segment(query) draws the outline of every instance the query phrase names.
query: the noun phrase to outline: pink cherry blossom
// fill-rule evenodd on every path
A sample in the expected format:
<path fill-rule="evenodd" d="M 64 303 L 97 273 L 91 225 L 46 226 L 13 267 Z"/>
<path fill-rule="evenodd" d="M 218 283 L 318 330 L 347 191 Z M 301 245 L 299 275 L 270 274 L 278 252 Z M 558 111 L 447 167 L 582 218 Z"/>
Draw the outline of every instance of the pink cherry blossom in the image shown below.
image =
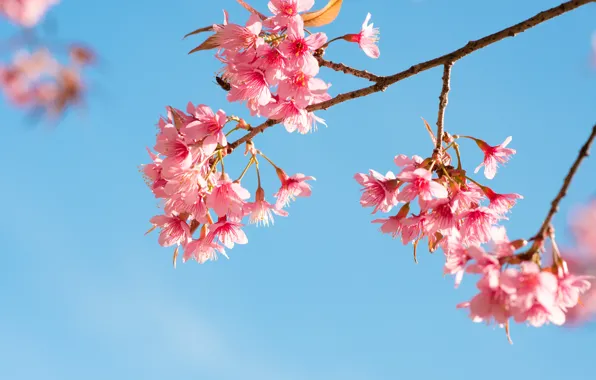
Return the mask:
<path fill-rule="evenodd" d="M 478 207 L 478 208 L 462 213 L 461 218 L 463 222 L 461 227 L 461 231 L 464 241 L 470 244 L 478 244 L 488 242 L 490 239 L 491 227 L 497 223 L 498 217 L 493 211 L 485 207 Z"/>
<path fill-rule="evenodd" d="M 260 186 L 256 191 L 255 198 L 255 202 L 245 204 L 244 209 L 245 214 L 249 214 L 249 219 L 250 223 L 262 224 L 266 226 L 274 223 L 272 213 L 281 216 L 286 216 L 289 214 L 285 211 L 277 208 L 265 200 L 265 196 L 264 191 Z"/>
<path fill-rule="evenodd" d="M 516 288 L 516 297 L 512 304 L 512 315 L 516 322 L 526 322 L 535 327 L 539 327 L 548 322 L 558 325 L 562 325 L 565 321 L 565 313 L 556 304 L 556 300 L 558 289 L 558 281 L 555 275 L 546 271 L 541 271 L 537 264 L 530 262 L 523 262 L 521 265 L 522 271 L 520 276 L 507 282 L 507 285 Z"/>
<path fill-rule="evenodd" d="M 294 31 L 303 30 L 304 25 L 302 18 L 299 13 L 307 11 L 313 7 L 315 0 L 271 0 L 268 4 L 269 9 L 275 15 L 268 20 L 273 27 L 280 28 L 287 28 Z"/>
<path fill-rule="evenodd" d="M 206 154 L 209 155 L 214 151 L 218 144 L 222 146 L 227 146 L 227 140 L 223 129 L 227 121 L 227 117 L 224 111 L 220 109 L 216 115 L 207 105 L 198 105 L 195 108 L 190 102 L 187 107 L 187 111 L 197 119 L 190 122 L 181 129 L 186 138 L 196 141 L 204 140 L 202 146 Z"/>
<path fill-rule="evenodd" d="M 490 203 L 488 207 L 492 210 L 499 214 L 504 214 L 510 211 L 510 210 L 516 203 L 518 199 L 523 199 L 523 196 L 514 193 L 510 194 L 500 194 L 496 193 L 491 189 L 487 187 L 483 187 L 482 191 L 483 190 L 489 200 Z"/>
<path fill-rule="evenodd" d="M 240 25 L 231 23 L 227 23 L 223 25 L 214 25 L 213 27 L 215 32 L 214 39 L 214 43 L 220 48 L 235 50 L 246 49 L 252 49 L 257 47 L 263 43 L 263 39 L 258 35 L 261 33 L 262 23 L 258 15 L 252 13 L 245 27 Z"/>
<path fill-rule="evenodd" d="M 288 32 L 288 36 L 280 46 L 280 49 L 288 59 L 291 66 L 302 69 L 307 72 L 315 71 L 319 64 L 313 54 L 319 48 L 324 45 L 327 40 L 327 36 L 321 32 L 312 34 L 305 38 L 303 29 L 297 33 Z"/>
<path fill-rule="evenodd" d="M 577 242 L 579 250 L 596 260 L 596 198 L 584 206 L 574 211 L 571 215 L 570 222 L 573 234 Z"/>
<path fill-rule="evenodd" d="M 218 216 L 222 217 L 226 215 L 238 216 L 242 215 L 242 211 L 245 204 L 246 199 L 250 198 L 250 193 L 238 183 L 232 181 L 227 174 L 223 174 L 219 179 L 211 193 L 207 198 L 207 206 L 213 209 Z"/>
<path fill-rule="evenodd" d="M 373 23 L 368 24 L 371 18 L 371 14 L 368 13 L 364 22 L 361 29 L 360 33 L 356 34 L 350 34 L 345 36 L 344 39 L 349 40 L 347 41 L 358 43 L 360 47 L 365 53 L 368 56 L 375 59 L 379 58 L 380 52 L 377 42 L 379 41 L 379 29 L 373 27 Z"/>
<path fill-rule="evenodd" d="M 389 172 L 384 176 L 374 170 L 370 170 L 368 175 L 361 173 L 356 174 L 354 177 L 357 182 L 364 187 L 360 190 L 363 192 L 360 201 L 361 207 L 374 207 L 373 214 L 378 211 L 387 212 L 391 210 L 391 208 L 397 204 L 397 197 L 399 193 L 398 182 L 393 173 Z"/>
<path fill-rule="evenodd" d="M 208 261 L 213 261 L 218 259 L 218 253 L 222 255 L 227 258 L 224 247 L 213 241 L 206 238 L 202 238 L 200 239 L 191 241 L 185 246 L 184 250 L 183 261 L 185 262 L 190 259 L 195 259 L 200 265 Z"/>
<path fill-rule="evenodd" d="M 247 244 L 248 242 L 246 235 L 242 229 L 243 225 L 239 221 L 225 217 L 219 219 L 217 223 L 213 224 L 209 229 L 210 230 L 206 237 L 207 241 L 212 241 L 217 238 L 225 247 L 232 249 L 235 244 Z"/>
<path fill-rule="evenodd" d="M 59 0 L 2 0 L 0 3 L 0 12 L 13 21 L 26 27 L 33 27 L 41 20 L 49 8 L 59 3 Z"/>
<path fill-rule="evenodd" d="M 396 177 L 400 180 L 408 183 L 401 191 L 397 198 L 401 201 L 408 202 L 418 197 L 420 201 L 428 201 L 434 198 L 447 198 L 448 194 L 447 189 L 439 183 L 432 180 L 432 173 L 426 169 L 420 168 L 413 171 L 404 171 Z"/>
<path fill-rule="evenodd" d="M 281 169 L 277 169 L 277 173 L 279 178 L 282 183 L 280 189 L 273 195 L 278 199 L 275 206 L 278 210 L 286 206 L 297 197 L 307 197 L 311 195 L 311 190 L 310 185 L 305 181 L 311 180 L 315 180 L 315 177 L 307 176 L 301 173 L 296 174 L 290 177 Z"/>
<path fill-rule="evenodd" d="M 512 139 L 510 135 L 502 144 L 495 146 L 491 146 L 482 140 L 476 139 L 475 140 L 477 144 L 484 154 L 484 161 L 475 169 L 475 173 L 477 173 L 483 165 L 485 167 L 484 172 L 487 179 L 492 179 L 495 177 L 497 169 L 499 163 L 503 164 L 509 160 L 510 156 L 516 153 L 515 149 L 507 148 L 506 147 Z"/>
<path fill-rule="evenodd" d="M 150 221 L 153 225 L 161 228 L 161 232 L 158 239 L 159 244 L 164 247 L 168 247 L 176 244 L 185 243 L 187 239 L 189 239 L 191 235 L 189 226 L 187 225 L 185 221 L 176 216 L 169 216 L 161 215 L 152 217 Z"/>
<path fill-rule="evenodd" d="M 254 100 L 259 105 L 266 105 L 271 101 L 272 97 L 268 82 L 267 82 L 264 71 L 262 69 L 246 65 L 239 68 L 235 76 L 236 81 L 231 84 L 232 87 L 227 96 L 228 101 L 232 102 L 239 101 L 247 101 Z"/>

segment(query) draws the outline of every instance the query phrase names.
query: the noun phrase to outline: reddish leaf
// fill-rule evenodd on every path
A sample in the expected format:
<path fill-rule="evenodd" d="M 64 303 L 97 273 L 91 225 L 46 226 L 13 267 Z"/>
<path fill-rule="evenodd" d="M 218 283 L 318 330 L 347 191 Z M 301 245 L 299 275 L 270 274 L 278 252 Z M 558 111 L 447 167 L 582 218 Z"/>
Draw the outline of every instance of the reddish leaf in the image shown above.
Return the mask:
<path fill-rule="evenodd" d="M 212 35 L 200 45 L 189 52 L 188 54 L 191 54 L 200 51 L 213 49 L 219 46 L 216 42 L 215 35 Z"/>
<path fill-rule="evenodd" d="M 310 12 L 302 14 L 302 17 L 304 21 L 304 25 L 307 27 L 318 27 L 323 26 L 329 24 L 334 21 L 337 17 L 340 11 L 342 4 L 343 0 L 329 0 L 326 6 L 318 11 Z"/>

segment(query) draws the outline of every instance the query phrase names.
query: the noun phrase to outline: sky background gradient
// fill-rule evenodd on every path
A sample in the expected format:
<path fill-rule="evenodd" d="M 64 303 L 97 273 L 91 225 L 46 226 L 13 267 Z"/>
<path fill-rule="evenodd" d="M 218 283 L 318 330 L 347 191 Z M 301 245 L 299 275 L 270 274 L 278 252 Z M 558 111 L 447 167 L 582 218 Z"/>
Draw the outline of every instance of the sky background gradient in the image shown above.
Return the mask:
<path fill-rule="evenodd" d="M 289 173 L 301 172 L 316 177 L 312 197 L 292 203 L 289 218 L 277 218 L 274 228 L 246 228 L 250 244 L 229 251 L 230 256 L 201 266 L 192 261 L 172 269 L 172 250 L 159 247 L 156 233 L 144 237 L 150 217 L 160 212 L 137 167 L 149 160 L 144 147 L 154 145 L 156 122 L 167 104 L 183 109 L 189 100 L 246 117 L 243 106 L 228 104 L 212 78 L 220 66 L 209 52 L 186 56 L 205 36 L 181 40 L 186 32 L 222 20 L 222 8 L 229 10 L 232 22 L 244 23 L 248 15 L 233 0 L 107 1 L 64 1 L 50 12 L 45 24 L 56 24 L 59 39 L 90 42 L 101 56 L 101 65 L 92 76 L 87 112 L 71 114 L 56 128 L 28 125 L 23 115 L 2 103 L 3 180 L 0 189 L 4 212 L 0 222 L 0 248 L 4 262 L 0 269 L 0 379 L 15 380 L 175 379 L 342 380 L 502 378 L 593 379 L 596 327 L 588 325 L 580 329 L 512 326 L 513 347 L 508 344 L 502 329 L 472 323 L 455 305 L 472 297 L 476 277 L 464 277 L 462 288 L 454 290 L 452 277 L 442 277 L 443 254 L 419 252 L 419 265 L 413 263 L 412 248 L 379 233 L 370 210 L 359 207 L 359 185 L 352 179 L 355 172 L 396 170 L 392 160 L 398 153 L 428 155 L 433 147 L 419 118 L 435 123 L 442 71 L 439 67 L 406 80 L 383 92 L 318 112 L 330 126 L 310 135 L 291 135 L 278 126 L 257 137 L 256 145 Z M 595 120 L 596 72 L 589 64 L 591 35 L 596 28 L 596 6 L 591 4 L 468 56 L 454 65 L 445 125 L 450 133 L 477 135 L 495 146 L 511 134 L 518 153 L 493 181 L 482 180 L 499 192 L 518 192 L 524 196 L 506 224 L 511 238 L 530 237 L 536 232 L 569 167 Z M 381 31 L 381 59 L 370 60 L 355 45 L 340 41 L 327 50 L 326 57 L 380 74 L 390 74 L 451 51 L 560 3 L 556 0 L 531 1 L 347 0 L 336 23 L 323 29 L 330 37 L 357 32 L 368 11 Z M 586 161 L 554 221 L 561 240 L 570 244 L 566 223 L 570 211 L 587 201 L 595 192 L 596 157 Z M 322 69 L 320 77 L 332 83 L 331 95 L 365 86 L 367 82 Z M 471 171 L 482 157 L 475 145 L 463 142 L 464 165 Z M 266 191 L 271 195 L 277 183 L 273 170 L 264 169 Z M 7 37 L 16 30 L 3 22 L 0 35 Z M 266 0 L 251 0 L 253 7 L 266 11 Z M 252 171 L 245 185 L 254 193 Z M 239 160 L 229 168 L 238 172 L 244 164 Z"/>

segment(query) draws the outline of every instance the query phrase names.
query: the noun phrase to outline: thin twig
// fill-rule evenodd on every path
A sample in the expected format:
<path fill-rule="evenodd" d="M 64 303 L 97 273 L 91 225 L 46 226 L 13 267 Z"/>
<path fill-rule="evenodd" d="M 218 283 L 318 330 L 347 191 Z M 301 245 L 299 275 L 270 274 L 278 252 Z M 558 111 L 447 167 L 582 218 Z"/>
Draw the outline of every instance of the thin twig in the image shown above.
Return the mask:
<path fill-rule="evenodd" d="M 441 93 L 439 97 L 439 106 L 437 124 L 437 134 L 435 150 L 439 154 L 442 147 L 444 128 L 444 115 L 446 107 L 448 103 L 448 95 L 450 88 L 450 81 L 451 69 L 454 62 L 447 62 L 444 66 L 444 71 L 442 79 L 443 83 Z"/>
<path fill-rule="evenodd" d="M 331 61 L 326 60 L 320 56 L 316 56 L 320 66 L 328 67 L 330 69 L 352 75 L 358 77 L 366 79 L 372 82 L 378 82 L 382 77 L 376 75 L 369 72 L 365 70 L 359 70 L 348 66 L 342 63 L 335 63 Z"/>
<path fill-rule="evenodd" d="M 559 192 L 551 203 L 551 207 L 538 232 L 535 236 L 535 241 L 532 248 L 536 249 L 540 246 L 546 237 L 553 217 L 558 211 L 560 202 L 565 196 L 573 178 L 577 172 L 580 165 L 585 158 L 589 156 L 590 146 L 596 138 L 596 124 L 592 127 L 592 131 L 589 137 L 585 143 L 581 148 L 575 161 L 569 170 L 564 180 L 564 182 Z"/>
<path fill-rule="evenodd" d="M 474 52 L 506 38 L 514 36 L 551 19 L 573 10 L 587 4 L 596 2 L 596 0 L 571 0 L 553 8 L 543 11 L 528 19 L 517 24 L 490 35 L 474 41 L 469 42 L 461 48 L 449 53 L 431 60 L 414 65 L 408 69 L 390 76 L 381 77 L 376 83 L 370 86 L 338 95 L 326 101 L 311 105 L 306 109 L 310 112 L 328 108 L 345 101 L 369 95 L 373 93 L 384 91 L 389 86 L 419 73 L 450 62 L 454 62 Z M 250 140 L 259 133 L 281 121 L 269 119 L 253 129 L 248 133 L 239 139 L 228 145 L 228 152 L 233 151 L 238 146 Z"/>

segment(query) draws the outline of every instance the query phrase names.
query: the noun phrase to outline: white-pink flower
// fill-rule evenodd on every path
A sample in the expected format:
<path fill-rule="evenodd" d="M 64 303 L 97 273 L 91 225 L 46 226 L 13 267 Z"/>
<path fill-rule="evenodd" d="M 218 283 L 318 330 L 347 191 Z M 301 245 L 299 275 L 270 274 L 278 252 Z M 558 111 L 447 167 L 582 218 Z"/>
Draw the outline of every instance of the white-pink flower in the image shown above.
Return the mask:
<path fill-rule="evenodd" d="M 375 28 L 372 23 L 368 24 L 371 18 L 371 14 L 368 13 L 364 22 L 361 29 L 360 33 L 356 34 L 349 34 L 344 37 L 347 41 L 354 42 L 358 43 L 360 47 L 364 52 L 368 56 L 375 59 L 379 58 L 380 52 L 377 42 L 379 41 L 379 28 Z"/>

